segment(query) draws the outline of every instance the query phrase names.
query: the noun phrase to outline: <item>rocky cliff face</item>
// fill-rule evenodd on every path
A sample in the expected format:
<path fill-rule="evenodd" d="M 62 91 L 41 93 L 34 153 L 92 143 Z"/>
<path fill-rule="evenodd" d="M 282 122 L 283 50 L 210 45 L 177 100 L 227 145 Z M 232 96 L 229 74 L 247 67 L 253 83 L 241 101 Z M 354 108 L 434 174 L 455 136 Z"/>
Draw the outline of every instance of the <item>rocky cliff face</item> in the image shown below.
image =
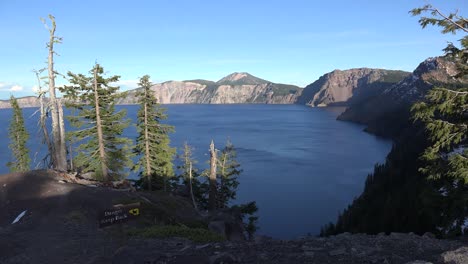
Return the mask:
<path fill-rule="evenodd" d="M 392 98 L 400 102 L 408 102 L 413 103 L 423 98 L 427 91 L 436 85 L 440 84 L 445 85 L 449 84 L 451 85 L 464 84 L 454 78 L 457 72 L 455 64 L 441 57 L 429 58 L 423 62 L 414 70 L 412 74 L 408 76 L 400 82 L 385 90 L 383 94 Z"/>
<path fill-rule="evenodd" d="M 401 71 L 386 70 L 380 69 L 359 68 L 341 71 L 336 70 L 322 76 L 315 82 L 309 85 L 303 90 L 302 94 L 298 99 L 298 103 L 313 106 L 349 105 L 356 104 L 380 93 L 394 84 L 406 77 L 409 73 Z"/>
<path fill-rule="evenodd" d="M 274 104 L 294 104 L 301 93 L 302 89 L 296 86 L 272 83 L 255 77 L 247 73 L 234 73 L 223 78 L 217 82 L 213 82 L 204 80 L 180 81 L 172 81 L 159 84 L 155 84 L 152 88 L 159 103 L 164 104 L 233 104 L 251 103 Z M 119 104 L 134 104 L 138 101 L 135 95 L 136 90 L 130 90 L 126 98 L 120 99 Z"/>
<path fill-rule="evenodd" d="M 170 81 L 153 85 L 151 89 L 154 91 L 158 102 L 162 104 L 242 104 L 247 103 L 270 104 L 292 104 L 296 102 L 302 91 L 302 88 L 292 85 L 280 84 L 274 83 L 258 78 L 247 73 L 233 73 L 216 82 L 204 80 L 176 81 Z M 39 107 L 39 101 L 35 96 L 18 98 L 20 107 Z M 119 100 L 117 104 L 136 104 L 138 100 L 135 95 L 138 89 L 127 91 L 127 96 Z M 0 100 L 0 108 L 11 108 L 9 100 Z"/>
<path fill-rule="evenodd" d="M 40 105 L 38 98 L 33 96 L 27 96 L 29 97 L 25 97 L 17 98 L 18 103 L 21 108 L 34 107 L 39 107 Z M 0 100 L 0 109 L 7 108 L 11 108 L 10 101 L 8 100 Z"/>
<path fill-rule="evenodd" d="M 385 89 L 379 94 L 360 104 L 353 105 L 338 117 L 337 119 L 362 123 L 368 125 L 367 130 L 385 136 L 392 136 L 393 132 L 389 130 L 399 131 L 409 117 L 409 107 L 418 100 L 422 100 L 427 91 L 433 87 L 439 85 L 444 86 L 448 85 L 453 86 L 459 86 L 468 84 L 468 80 L 460 82 L 452 77 L 456 74 L 455 64 L 443 58 L 439 57 L 437 58 L 430 58 L 421 63 L 412 73 L 399 82 Z"/>

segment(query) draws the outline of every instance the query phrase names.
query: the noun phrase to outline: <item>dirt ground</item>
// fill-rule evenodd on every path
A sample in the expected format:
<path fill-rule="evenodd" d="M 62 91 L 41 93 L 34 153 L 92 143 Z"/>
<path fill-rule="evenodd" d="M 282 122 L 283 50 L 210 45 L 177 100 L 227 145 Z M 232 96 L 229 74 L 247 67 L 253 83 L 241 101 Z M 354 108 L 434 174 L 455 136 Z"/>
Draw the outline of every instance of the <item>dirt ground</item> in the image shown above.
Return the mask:
<path fill-rule="evenodd" d="M 170 215 L 171 221 L 181 222 L 199 220 L 199 216 L 191 207 L 190 202 L 180 198 L 158 193 L 153 194 L 134 192 L 127 192 L 106 188 L 85 186 L 63 182 L 57 174 L 46 171 L 34 171 L 26 173 L 0 175 L 0 263 L 139 263 L 143 264 L 170 263 L 409 263 L 468 263 L 468 244 L 464 241 L 437 240 L 429 235 L 397 234 L 372 236 L 344 234 L 327 238 L 306 237 L 296 240 L 277 240 L 265 237 L 256 237 L 255 241 L 236 242 L 196 243 L 183 238 L 145 239 L 126 236 L 125 230 L 135 226 L 166 222 L 165 218 L 153 219 L 155 215 L 145 215 L 138 221 L 113 226 L 102 229 L 98 227 L 98 214 L 104 209 L 112 207 L 115 203 L 145 199 L 156 205 L 156 215 Z M 13 220 L 26 209 L 25 215 L 17 223 L 12 224 Z"/>

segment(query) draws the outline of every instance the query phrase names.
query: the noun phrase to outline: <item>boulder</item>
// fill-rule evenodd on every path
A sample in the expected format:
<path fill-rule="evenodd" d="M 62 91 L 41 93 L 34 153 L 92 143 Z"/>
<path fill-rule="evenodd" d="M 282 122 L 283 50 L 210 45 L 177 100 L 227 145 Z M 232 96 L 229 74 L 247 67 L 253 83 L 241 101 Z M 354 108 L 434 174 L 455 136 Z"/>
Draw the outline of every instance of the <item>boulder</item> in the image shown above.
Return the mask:
<path fill-rule="evenodd" d="M 220 209 L 216 211 L 212 212 L 207 216 L 210 224 L 214 230 L 222 231 L 223 222 L 224 224 L 224 233 L 226 238 L 231 241 L 246 241 L 244 225 L 240 210 L 236 208 L 226 208 L 224 209 Z"/>
<path fill-rule="evenodd" d="M 226 236 L 226 225 L 224 221 L 211 221 L 208 225 L 208 229 L 211 231 L 221 235 Z"/>

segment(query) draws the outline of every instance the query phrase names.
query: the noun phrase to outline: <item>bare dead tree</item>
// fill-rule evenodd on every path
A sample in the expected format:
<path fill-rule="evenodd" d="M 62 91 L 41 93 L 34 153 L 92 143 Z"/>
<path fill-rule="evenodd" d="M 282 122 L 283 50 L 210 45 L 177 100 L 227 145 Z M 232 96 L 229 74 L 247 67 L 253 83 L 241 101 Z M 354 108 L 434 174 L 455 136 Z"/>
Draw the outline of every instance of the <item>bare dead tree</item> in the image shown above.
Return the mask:
<path fill-rule="evenodd" d="M 54 69 L 54 55 L 57 54 L 54 50 L 54 44 L 63 42 L 60 37 L 55 36 L 56 26 L 55 17 L 49 14 L 49 18 L 51 22 L 50 28 L 44 19 L 41 19 L 43 23 L 49 31 L 49 42 L 47 43 L 48 53 L 48 65 L 47 69 L 48 73 L 48 77 L 49 95 L 50 99 L 49 104 L 52 121 L 52 139 L 51 146 L 52 144 L 51 154 L 53 168 L 60 171 L 67 171 L 66 143 L 62 104 L 56 96 L 56 89 L 55 82 L 56 72 Z"/>
<path fill-rule="evenodd" d="M 210 164 L 209 185 L 209 202 L 208 206 L 209 210 L 215 210 L 217 206 L 216 207 L 217 199 L 217 166 L 217 154 L 215 148 L 214 142 L 212 139 L 210 146 Z"/>

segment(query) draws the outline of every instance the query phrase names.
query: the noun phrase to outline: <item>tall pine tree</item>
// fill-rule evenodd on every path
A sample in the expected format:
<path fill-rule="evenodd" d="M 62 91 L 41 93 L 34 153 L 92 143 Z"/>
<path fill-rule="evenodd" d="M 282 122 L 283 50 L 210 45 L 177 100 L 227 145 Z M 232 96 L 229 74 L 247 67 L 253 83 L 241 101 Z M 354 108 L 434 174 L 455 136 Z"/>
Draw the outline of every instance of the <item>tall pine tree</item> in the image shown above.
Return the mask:
<path fill-rule="evenodd" d="M 236 191 L 239 184 L 238 177 L 242 171 L 240 168 L 240 164 L 236 161 L 237 155 L 234 146 L 230 140 L 228 140 L 218 159 L 218 173 L 219 177 L 217 200 L 218 198 L 218 208 L 226 208 L 231 200 L 235 200 L 236 196 Z"/>
<path fill-rule="evenodd" d="M 7 165 L 12 172 L 22 172 L 30 170 L 30 162 L 29 151 L 26 145 L 29 135 L 25 127 L 23 114 L 21 109 L 18 104 L 17 99 L 12 96 L 11 95 L 10 102 L 13 111 L 13 115 L 10 122 L 9 131 L 9 135 L 11 142 L 9 146 L 10 150 L 12 151 L 13 161 L 8 162 Z"/>
<path fill-rule="evenodd" d="M 175 149 L 170 147 L 169 133 L 174 132 L 174 127 L 166 124 L 162 124 L 161 121 L 167 119 L 167 115 L 165 113 L 165 109 L 158 104 L 153 92 L 151 89 L 150 75 L 146 75 L 141 78 L 139 83 L 140 89 L 136 94 L 140 107 L 137 118 L 137 125 L 138 135 L 134 152 L 141 156 L 134 169 L 140 172 L 140 176 L 146 177 L 148 189 L 152 191 L 152 186 L 158 182 L 158 179 L 162 180 L 164 190 L 167 191 L 169 178 L 174 177 L 173 163 L 172 163 L 175 153 Z M 153 180 L 153 176 L 157 178 Z"/>
<path fill-rule="evenodd" d="M 69 132 L 75 142 L 83 142 L 76 148 L 77 154 L 74 159 L 74 166 L 83 172 L 92 172 L 97 179 L 108 181 L 119 178 L 125 175 L 124 169 L 132 166 L 131 140 L 122 136 L 123 130 L 129 126 L 129 121 L 126 117 L 126 111 L 123 109 L 116 112 L 115 105 L 117 99 L 125 96 L 125 93 L 118 93 L 119 87 L 109 85 L 119 80 L 120 76 L 112 76 L 108 78 L 103 78 L 104 70 L 97 62 L 90 72 L 90 76 L 68 72 L 68 75 L 71 86 L 66 86 L 61 90 L 67 100 L 67 106 L 77 110 L 78 116 L 67 116 L 71 124 L 76 130 Z"/>
<path fill-rule="evenodd" d="M 446 57 L 454 62 L 457 67 L 458 73 L 453 77 L 460 81 L 460 85 L 455 85 L 451 87 L 437 87 L 429 91 L 425 101 L 415 104 L 412 108 L 414 119 L 424 124 L 428 135 L 430 143 L 420 158 L 424 161 L 424 166 L 419 170 L 440 187 L 444 209 L 440 214 L 444 217 L 439 225 L 443 233 L 455 235 L 460 234 L 468 216 L 468 88 L 466 84 L 468 80 L 468 19 L 461 16 L 456 13 L 444 14 L 438 9 L 430 5 L 419 8 L 413 9 L 411 13 L 416 16 L 426 12 L 430 13 L 431 17 L 421 17 L 419 23 L 424 28 L 428 25 L 434 25 L 442 27 L 442 34 L 459 32 L 464 35 L 460 41 L 460 48 L 451 43 L 444 49 Z"/>

